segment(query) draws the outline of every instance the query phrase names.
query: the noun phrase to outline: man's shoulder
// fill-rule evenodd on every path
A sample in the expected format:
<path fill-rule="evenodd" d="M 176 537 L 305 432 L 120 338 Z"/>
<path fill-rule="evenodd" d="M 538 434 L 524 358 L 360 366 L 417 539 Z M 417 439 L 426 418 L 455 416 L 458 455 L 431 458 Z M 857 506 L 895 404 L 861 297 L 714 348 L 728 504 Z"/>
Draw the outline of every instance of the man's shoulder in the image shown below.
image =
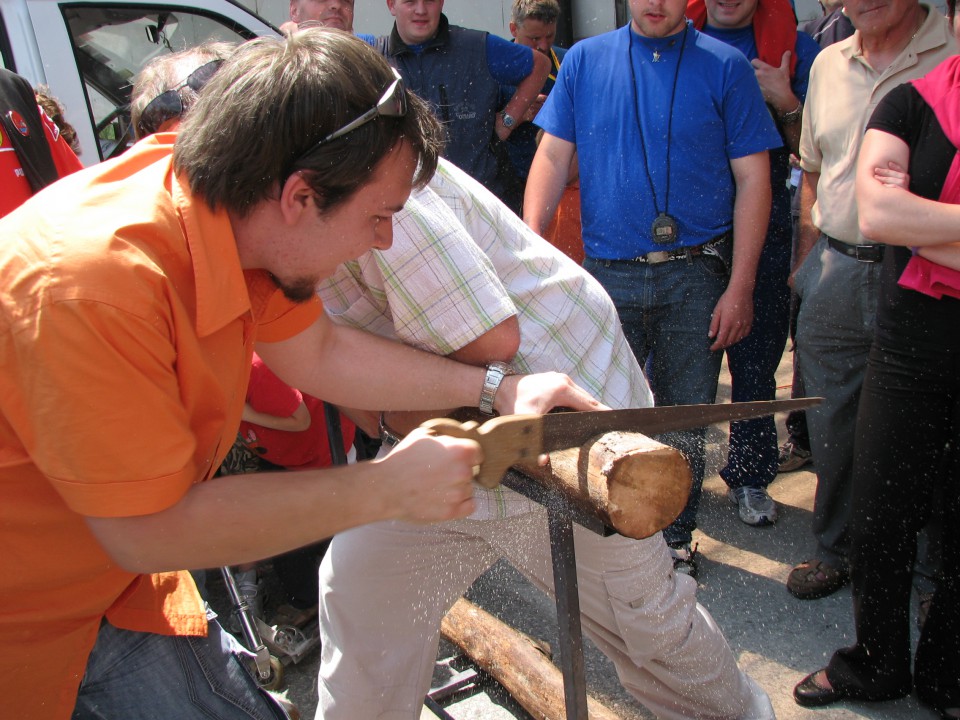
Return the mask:
<path fill-rule="evenodd" d="M 740 65 L 744 63 L 750 64 L 741 51 L 722 40 L 690 27 L 689 31 L 692 36 L 691 43 L 695 52 L 699 52 L 701 56 L 700 60 L 715 58 L 718 62 L 730 65 Z"/>
<path fill-rule="evenodd" d="M 445 43 L 451 50 L 456 50 L 459 43 L 464 41 L 481 42 L 485 42 L 488 36 L 493 37 L 500 37 L 491 35 L 487 31 L 450 24 L 448 27 L 449 33 L 445 39 Z M 504 42 L 510 42 L 505 39 Z"/>
<path fill-rule="evenodd" d="M 616 47 L 621 43 L 625 42 L 626 33 L 630 32 L 629 27 L 625 27 L 609 31 L 585 38 L 576 42 L 567 52 L 571 55 L 590 53 L 603 53 L 608 52 Z"/>
<path fill-rule="evenodd" d="M 796 54 L 801 57 L 805 55 L 815 55 L 819 53 L 821 49 L 817 42 L 810 33 L 802 30 L 798 30 L 794 46 Z"/>

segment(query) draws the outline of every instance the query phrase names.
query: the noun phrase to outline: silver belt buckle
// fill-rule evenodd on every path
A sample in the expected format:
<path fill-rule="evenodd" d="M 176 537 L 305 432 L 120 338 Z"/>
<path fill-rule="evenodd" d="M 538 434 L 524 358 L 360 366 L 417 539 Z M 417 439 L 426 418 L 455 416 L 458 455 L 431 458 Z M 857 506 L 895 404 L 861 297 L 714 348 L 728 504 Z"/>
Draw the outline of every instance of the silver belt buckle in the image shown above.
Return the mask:
<path fill-rule="evenodd" d="M 652 265 L 666 262 L 674 258 L 670 251 L 655 251 L 647 254 L 645 257 L 647 263 Z"/>

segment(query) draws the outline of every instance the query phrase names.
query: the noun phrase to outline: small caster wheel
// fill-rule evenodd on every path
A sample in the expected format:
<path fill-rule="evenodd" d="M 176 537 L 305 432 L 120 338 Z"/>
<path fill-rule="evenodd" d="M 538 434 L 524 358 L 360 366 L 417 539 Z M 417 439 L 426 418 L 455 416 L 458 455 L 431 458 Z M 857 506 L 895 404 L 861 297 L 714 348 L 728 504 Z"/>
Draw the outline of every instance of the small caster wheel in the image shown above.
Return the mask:
<path fill-rule="evenodd" d="M 284 676 L 284 667 L 279 659 L 271 655 L 269 660 L 270 664 L 270 675 L 266 678 L 261 678 L 258 673 L 257 678 L 258 685 L 265 690 L 276 690 L 282 687 Z"/>

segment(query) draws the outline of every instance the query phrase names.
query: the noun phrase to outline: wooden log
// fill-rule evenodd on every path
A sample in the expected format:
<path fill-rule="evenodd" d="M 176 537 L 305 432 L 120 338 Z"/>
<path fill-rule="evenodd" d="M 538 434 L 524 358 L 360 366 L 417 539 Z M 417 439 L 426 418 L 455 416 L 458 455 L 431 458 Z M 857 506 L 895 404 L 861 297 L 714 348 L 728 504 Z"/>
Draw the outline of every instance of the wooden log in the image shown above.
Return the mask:
<path fill-rule="evenodd" d="M 638 539 L 646 538 L 668 526 L 682 511 L 688 499 L 692 480 L 689 464 L 680 451 L 641 434 L 613 432 L 598 437 L 580 448 L 550 453 L 550 466 L 545 468 L 530 465 L 514 466 L 516 470 L 534 481 L 563 494 L 569 501 L 625 536 Z"/>
<path fill-rule="evenodd" d="M 544 654 L 533 639 L 517 631 L 462 597 L 453 606 L 441 623 L 441 632 L 445 638 L 459 647 L 480 667 L 497 680 L 528 713 L 538 720 L 562 720 L 566 719 L 562 673 Z M 618 716 L 595 699 L 588 696 L 588 711 L 590 720 L 617 720 Z"/>

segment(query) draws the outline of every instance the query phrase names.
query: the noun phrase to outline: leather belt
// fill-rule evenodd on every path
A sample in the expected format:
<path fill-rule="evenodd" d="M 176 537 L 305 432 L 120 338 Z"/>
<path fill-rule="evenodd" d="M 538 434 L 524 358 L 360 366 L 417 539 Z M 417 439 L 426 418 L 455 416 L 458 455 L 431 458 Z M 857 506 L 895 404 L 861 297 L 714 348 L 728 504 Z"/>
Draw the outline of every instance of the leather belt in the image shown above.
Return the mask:
<path fill-rule="evenodd" d="M 881 244 L 861 244 L 853 245 L 825 235 L 830 248 L 842 254 L 864 263 L 875 263 L 882 262 L 885 246 Z"/>
<path fill-rule="evenodd" d="M 675 260 L 688 260 L 703 255 L 717 255 L 716 246 L 732 238 L 732 232 L 729 231 L 699 246 L 688 247 L 667 251 L 655 251 L 632 258 L 625 258 L 617 260 L 603 260 L 599 261 L 607 265 L 616 262 L 633 262 L 654 265 Z"/>

